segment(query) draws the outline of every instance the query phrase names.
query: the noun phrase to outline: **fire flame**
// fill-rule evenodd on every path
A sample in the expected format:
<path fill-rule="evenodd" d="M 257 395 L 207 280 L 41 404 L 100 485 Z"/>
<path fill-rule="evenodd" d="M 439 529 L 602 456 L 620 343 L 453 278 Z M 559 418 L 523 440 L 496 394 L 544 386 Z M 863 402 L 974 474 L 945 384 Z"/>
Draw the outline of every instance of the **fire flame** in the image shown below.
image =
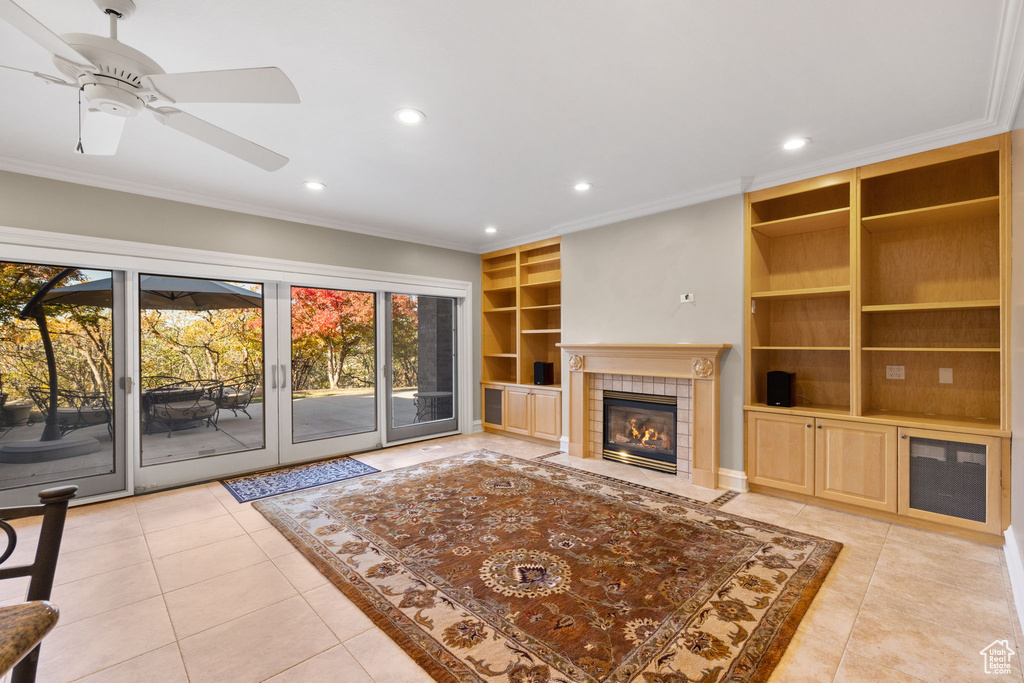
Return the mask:
<path fill-rule="evenodd" d="M 656 448 L 661 444 L 651 443 L 657 441 L 661 441 L 665 438 L 652 428 L 641 425 L 638 430 L 636 423 L 635 418 L 630 421 L 630 430 L 632 439 L 645 447 Z"/>

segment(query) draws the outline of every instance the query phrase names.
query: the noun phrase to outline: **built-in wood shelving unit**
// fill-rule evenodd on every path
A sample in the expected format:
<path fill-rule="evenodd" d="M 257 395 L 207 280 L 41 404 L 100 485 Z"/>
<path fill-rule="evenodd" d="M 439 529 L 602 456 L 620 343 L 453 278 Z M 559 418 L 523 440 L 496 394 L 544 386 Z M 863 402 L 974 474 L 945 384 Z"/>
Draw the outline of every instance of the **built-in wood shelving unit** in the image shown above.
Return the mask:
<path fill-rule="evenodd" d="M 995 540 L 1001 519 L 990 487 L 988 516 L 983 523 L 920 514 L 906 507 L 912 503 L 896 495 L 895 481 L 907 487 L 905 446 L 916 438 L 985 443 L 990 454 L 1008 450 L 1009 422 L 1009 138 L 1001 135 L 747 194 L 746 212 L 746 388 L 748 477 L 753 484 L 801 495 L 840 501 L 912 517 L 989 534 L 984 540 Z M 775 369 L 795 374 L 794 407 L 768 406 L 765 374 Z M 899 445 L 901 465 L 897 476 L 895 449 Z"/>
<path fill-rule="evenodd" d="M 533 363 L 539 361 L 553 363 L 556 382 L 561 373 L 560 353 L 555 345 L 561 340 L 561 239 L 554 238 L 482 255 L 483 297 L 483 381 L 533 385 Z"/>

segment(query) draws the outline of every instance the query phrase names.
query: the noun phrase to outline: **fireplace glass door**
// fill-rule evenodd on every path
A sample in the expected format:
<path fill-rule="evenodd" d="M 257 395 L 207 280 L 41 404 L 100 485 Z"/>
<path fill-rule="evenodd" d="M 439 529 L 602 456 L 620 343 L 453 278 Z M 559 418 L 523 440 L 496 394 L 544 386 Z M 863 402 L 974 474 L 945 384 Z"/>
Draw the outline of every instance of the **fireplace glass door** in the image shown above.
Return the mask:
<path fill-rule="evenodd" d="M 604 458 L 672 473 L 676 473 L 676 428 L 677 412 L 676 397 L 604 391 Z"/>

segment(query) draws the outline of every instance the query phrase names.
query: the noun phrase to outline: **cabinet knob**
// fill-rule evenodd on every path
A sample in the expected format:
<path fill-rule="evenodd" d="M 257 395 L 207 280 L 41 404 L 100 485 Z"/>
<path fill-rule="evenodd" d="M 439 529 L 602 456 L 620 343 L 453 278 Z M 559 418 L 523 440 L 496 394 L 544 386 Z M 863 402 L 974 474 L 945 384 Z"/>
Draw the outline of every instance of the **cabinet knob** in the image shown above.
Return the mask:
<path fill-rule="evenodd" d="M 823 429 L 823 425 L 819 425 L 821 424 L 817 425 L 817 429 Z"/>
<path fill-rule="evenodd" d="M 902 434 L 901 437 L 903 439 L 908 439 L 908 435 L 906 434 Z"/>
<path fill-rule="evenodd" d="M 807 429 L 808 428 L 810 428 L 813 426 L 809 423 L 805 425 Z"/>

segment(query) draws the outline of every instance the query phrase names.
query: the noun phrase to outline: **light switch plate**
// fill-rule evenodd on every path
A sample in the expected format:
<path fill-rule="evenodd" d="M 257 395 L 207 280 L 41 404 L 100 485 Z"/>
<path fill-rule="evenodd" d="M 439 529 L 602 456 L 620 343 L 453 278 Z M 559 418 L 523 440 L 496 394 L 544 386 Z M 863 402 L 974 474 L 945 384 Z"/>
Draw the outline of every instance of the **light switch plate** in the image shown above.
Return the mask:
<path fill-rule="evenodd" d="M 939 383 L 948 384 L 953 384 L 953 372 L 952 368 L 939 368 Z"/>
<path fill-rule="evenodd" d="M 905 380 L 905 366 L 899 365 L 886 365 L 886 379 L 893 380 Z"/>

